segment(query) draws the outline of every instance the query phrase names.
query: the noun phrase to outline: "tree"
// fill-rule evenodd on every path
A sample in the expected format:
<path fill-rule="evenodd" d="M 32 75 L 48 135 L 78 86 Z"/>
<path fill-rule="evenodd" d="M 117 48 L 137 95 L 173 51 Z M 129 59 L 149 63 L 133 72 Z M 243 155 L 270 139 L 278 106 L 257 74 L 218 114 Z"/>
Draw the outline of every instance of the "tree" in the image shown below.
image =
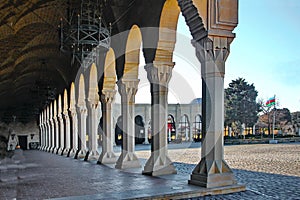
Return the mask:
<path fill-rule="evenodd" d="M 269 136 L 271 133 L 271 126 L 273 123 L 273 118 L 275 113 L 275 128 L 276 126 L 282 130 L 283 130 L 284 126 L 285 126 L 290 122 L 291 124 L 292 118 L 289 109 L 285 108 L 281 109 L 276 109 L 273 107 L 267 107 L 264 102 L 266 102 L 265 101 L 261 99 L 259 102 L 261 109 L 261 110 L 263 114 L 259 117 L 259 121 L 268 124 L 268 130 Z M 278 106 L 278 103 L 275 104 Z"/>
<path fill-rule="evenodd" d="M 232 123 L 239 124 L 245 124 L 245 127 L 251 127 L 257 122 L 259 109 L 260 107 L 256 100 L 258 92 L 255 90 L 255 86 L 252 84 L 248 84 L 243 78 L 239 78 L 234 80 L 230 83 L 228 88 L 225 89 L 225 125 L 231 127 Z"/>

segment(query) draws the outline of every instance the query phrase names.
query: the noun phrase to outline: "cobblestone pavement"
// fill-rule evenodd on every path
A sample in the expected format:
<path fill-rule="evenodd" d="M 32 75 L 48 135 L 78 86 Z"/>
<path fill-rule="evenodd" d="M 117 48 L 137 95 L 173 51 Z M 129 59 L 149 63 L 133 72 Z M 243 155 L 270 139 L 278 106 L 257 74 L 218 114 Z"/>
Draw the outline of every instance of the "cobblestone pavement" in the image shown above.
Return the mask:
<path fill-rule="evenodd" d="M 300 199 L 300 143 L 290 144 L 263 144 L 241 145 L 225 146 L 224 151 L 224 155 L 225 159 L 234 172 L 239 184 L 244 184 L 247 188 L 246 192 L 224 195 L 218 195 L 211 197 L 204 197 L 199 199 L 276 199 Z M 174 163 L 177 169 L 179 174 L 190 174 L 198 162 L 201 154 L 200 149 L 190 148 L 185 149 L 175 149 L 169 150 L 169 156 Z M 139 151 L 137 153 L 140 158 L 147 158 L 151 154 L 147 151 Z M 197 153 L 199 157 L 195 156 Z"/>
<path fill-rule="evenodd" d="M 39 199 L 65 197 L 71 197 L 68 199 L 113 199 L 136 197 L 140 195 L 158 194 L 165 190 L 170 190 L 170 186 L 180 186 L 176 189 L 186 188 L 186 181 L 181 184 L 175 178 L 166 179 L 156 178 L 140 175 L 142 168 L 134 171 L 134 173 L 123 172 L 115 169 L 111 169 L 112 166 L 97 165 L 95 162 L 85 162 L 44 152 L 36 151 L 25 151 L 23 152 L 18 152 L 15 160 L 0 165 L 0 199 Z M 225 146 L 225 159 L 233 170 L 239 183 L 246 185 L 248 191 L 233 194 L 210 196 L 195 198 L 191 199 L 285 199 L 300 199 L 300 144 L 282 144 L 272 145 L 268 144 L 264 145 L 247 145 Z M 175 147 L 168 151 L 170 157 L 178 171 L 178 176 L 183 177 L 183 180 L 187 180 L 196 164 L 199 162 L 200 152 L 199 148 L 176 149 Z M 149 150 L 145 151 L 141 147 L 137 154 L 143 164 L 150 155 Z"/>

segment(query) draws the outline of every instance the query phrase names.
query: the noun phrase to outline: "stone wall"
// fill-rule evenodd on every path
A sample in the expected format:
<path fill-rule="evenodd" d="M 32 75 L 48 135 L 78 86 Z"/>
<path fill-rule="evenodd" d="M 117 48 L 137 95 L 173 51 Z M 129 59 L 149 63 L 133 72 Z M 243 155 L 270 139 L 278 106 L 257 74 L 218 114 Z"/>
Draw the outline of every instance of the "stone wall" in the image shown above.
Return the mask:
<path fill-rule="evenodd" d="M 21 146 L 25 149 L 30 149 L 30 143 L 38 143 L 39 141 L 39 128 L 36 123 L 35 121 L 25 124 L 17 122 L 15 122 L 8 124 L 1 122 L 0 123 L 0 157 L 4 157 L 7 156 L 7 152 L 13 150 L 18 146 L 20 146 L 20 142 L 19 139 L 22 138 L 23 142 L 23 146 Z"/>
<path fill-rule="evenodd" d="M 7 147 L 9 132 L 8 125 L 4 123 L 0 122 L 0 160 L 4 158 L 5 156 L 6 158 L 7 152 Z"/>

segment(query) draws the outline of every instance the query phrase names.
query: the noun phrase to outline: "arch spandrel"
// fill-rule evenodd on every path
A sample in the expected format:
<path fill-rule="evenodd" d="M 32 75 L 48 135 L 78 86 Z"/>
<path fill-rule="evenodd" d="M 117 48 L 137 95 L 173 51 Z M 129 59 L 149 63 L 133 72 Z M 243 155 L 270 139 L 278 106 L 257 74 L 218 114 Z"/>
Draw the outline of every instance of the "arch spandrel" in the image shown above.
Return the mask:
<path fill-rule="evenodd" d="M 140 51 L 142 40 L 142 35 L 140 29 L 137 25 L 133 25 L 129 33 L 126 46 L 125 58 L 125 62 L 124 73 L 123 77 L 135 79 L 139 78 L 138 77 L 138 69 L 139 65 Z"/>
<path fill-rule="evenodd" d="M 232 32 L 237 25 L 238 23 L 238 0 L 221 0 L 223 1 L 215 0 L 193 0 L 193 5 L 197 8 L 199 16 L 202 18 L 205 29 L 208 30 L 208 35 L 211 37 L 215 36 L 219 36 L 233 38 L 235 37 L 235 34 L 233 33 Z"/>
<path fill-rule="evenodd" d="M 199 16 L 200 16 L 203 21 L 204 26 L 207 31 L 208 12 L 208 4 L 209 6 L 208 1 L 210 0 L 193 0 L 193 3 L 196 8 L 197 8 Z"/>

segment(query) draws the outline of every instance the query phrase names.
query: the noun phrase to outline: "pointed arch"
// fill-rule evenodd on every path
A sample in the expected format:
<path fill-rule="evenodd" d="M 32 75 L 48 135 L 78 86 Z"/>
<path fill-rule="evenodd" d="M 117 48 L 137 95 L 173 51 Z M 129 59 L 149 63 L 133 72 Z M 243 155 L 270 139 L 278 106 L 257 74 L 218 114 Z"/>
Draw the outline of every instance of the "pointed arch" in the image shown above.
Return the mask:
<path fill-rule="evenodd" d="M 75 110 L 76 101 L 75 96 L 75 86 L 74 82 L 71 83 L 70 92 L 70 111 L 73 110 Z"/>
<path fill-rule="evenodd" d="M 65 115 L 68 111 L 68 107 L 69 109 L 68 104 L 68 94 L 67 89 L 64 89 L 64 94 L 63 107 L 63 111 Z"/>
<path fill-rule="evenodd" d="M 58 100 L 54 99 L 53 108 L 54 109 L 53 113 L 53 117 L 56 118 L 57 118 L 57 101 Z"/>
<path fill-rule="evenodd" d="M 58 115 L 61 115 L 62 113 L 62 103 L 61 94 L 59 94 L 58 99 Z"/>
<path fill-rule="evenodd" d="M 49 119 L 51 120 L 53 117 L 53 104 L 51 101 L 49 108 Z"/>
<path fill-rule="evenodd" d="M 86 106 L 85 105 L 85 100 L 86 96 L 85 91 L 85 83 L 83 74 L 81 74 L 79 79 L 78 92 L 78 99 L 77 103 L 78 107 Z"/>
<path fill-rule="evenodd" d="M 173 52 L 175 47 L 176 39 L 176 33 L 179 15 L 180 13 L 180 8 L 179 8 L 177 0 L 166 0 L 166 1 L 163 7 L 160 20 L 159 34 L 159 38 L 155 59 L 157 61 L 163 61 L 172 62 L 173 58 Z"/>
<path fill-rule="evenodd" d="M 104 69 L 104 76 L 103 89 L 101 90 L 114 89 L 115 89 L 116 78 L 115 63 L 115 54 L 113 49 L 111 47 L 107 53 L 105 60 Z"/>
<path fill-rule="evenodd" d="M 193 138 L 195 142 L 200 142 L 202 138 L 202 116 L 199 114 L 197 114 L 194 119 L 193 126 Z"/>
<path fill-rule="evenodd" d="M 93 102 L 98 103 L 99 99 L 98 90 L 98 85 L 97 72 L 97 68 L 95 63 L 93 63 L 90 68 L 89 80 L 88 95 L 88 100 Z"/>
<path fill-rule="evenodd" d="M 190 135 L 189 133 L 191 128 L 190 125 L 190 120 L 188 115 L 186 114 L 185 114 L 181 116 L 180 119 L 178 126 L 178 134 L 177 138 L 181 139 L 182 140 L 186 140 L 184 141 L 188 140 L 189 135 Z"/>
<path fill-rule="evenodd" d="M 167 126 L 168 124 L 167 130 L 168 134 L 167 137 L 168 141 L 170 141 L 176 139 L 176 125 L 174 117 L 172 114 L 169 114 L 167 120 Z"/>
<path fill-rule="evenodd" d="M 142 36 L 140 28 L 136 25 L 133 25 L 129 32 L 127 40 L 125 55 L 125 62 L 123 78 L 124 77 L 132 79 L 137 79 L 138 77 L 138 71 L 140 52 L 141 44 L 142 40 Z"/>

